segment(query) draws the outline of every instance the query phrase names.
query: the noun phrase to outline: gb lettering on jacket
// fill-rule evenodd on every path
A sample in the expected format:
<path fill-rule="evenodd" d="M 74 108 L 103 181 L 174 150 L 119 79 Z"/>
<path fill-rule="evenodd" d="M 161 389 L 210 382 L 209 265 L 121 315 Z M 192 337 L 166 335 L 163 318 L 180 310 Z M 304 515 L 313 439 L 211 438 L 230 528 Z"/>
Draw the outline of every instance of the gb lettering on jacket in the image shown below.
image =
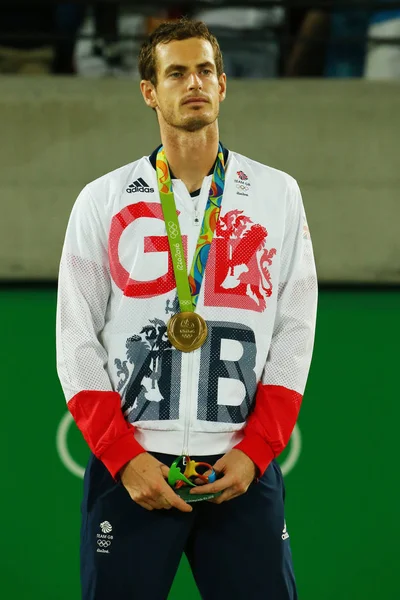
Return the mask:
<path fill-rule="evenodd" d="M 256 356 L 261 349 L 253 330 L 262 326 L 263 315 L 271 302 L 275 305 L 274 284 L 271 268 L 277 253 L 276 247 L 269 247 L 267 229 L 247 216 L 245 210 L 234 209 L 221 212 L 210 251 L 197 309 L 208 322 L 209 335 L 205 344 L 196 354 L 193 367 L 198 375 L 198 389 L 193 391 L 197 398 L 197 419 L 210 422 L 243 423 L 249 414 L 262 368 Z M 190 385 L 187 369 L 182 369 L 182 353 L 171 347 L 166 334 L 167 322 L 179 309 L 176 297 L 176 286 L 161 205 L 155 202 L 138 201 L 125 207 L 112 218 L 109 236 L 109 260 L 112 279 L 125 298 L 140 303 L 136 309 L 142 318 L 136 317 L 139 326 L 125 342 L 126 356 L 119 354 L 114 360 L 117 378 L 116 389 L 123 397 L 123 411 L 130 422 L 179 420 L 179 400 L 184 385 Z M 185 258 L 190 266 L 199 229 L 192 232 L 180 218 Z M 261 346 L 267 343 L 268 334 L 261 337 Z"/>

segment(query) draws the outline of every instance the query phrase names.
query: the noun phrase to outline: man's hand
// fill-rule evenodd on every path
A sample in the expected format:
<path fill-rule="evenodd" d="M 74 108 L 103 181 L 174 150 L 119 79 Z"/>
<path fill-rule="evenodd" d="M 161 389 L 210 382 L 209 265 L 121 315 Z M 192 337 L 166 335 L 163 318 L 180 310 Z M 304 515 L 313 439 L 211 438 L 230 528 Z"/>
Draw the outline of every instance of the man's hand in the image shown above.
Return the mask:
<path fill-rule="evenodd" d="M 178 496 L 169 485 L 165 479 L 168 479 L 169 467 L 159 461 L 149 453 L 141 453 L 126 464 L 120 471 L 121 481 L 133 500 L 138 504 L 149 511 L 155 509 L 170 509 L 174 507 L 184 512 L 190 512 L 194 509 Z"/>
<path fill-rule="evenodd" d="M 257 468 L 254 462 L 244 453 L 240 450 L 236 449 L 232 449 L 212 466 L 215 471 L 222 476 L 213 483 L 200 485 L 198 487 L 191 490 L 190 494 L 202 494 L 213 493 L 223 491 L 221 495 L 211 500 L 212 503 L 220 504 L 225 501 L 230 500 L 245 493 L 251 483 L 255 479 L 257 472 Z M 196 480 L 199 484 L 202 480 Z"/>

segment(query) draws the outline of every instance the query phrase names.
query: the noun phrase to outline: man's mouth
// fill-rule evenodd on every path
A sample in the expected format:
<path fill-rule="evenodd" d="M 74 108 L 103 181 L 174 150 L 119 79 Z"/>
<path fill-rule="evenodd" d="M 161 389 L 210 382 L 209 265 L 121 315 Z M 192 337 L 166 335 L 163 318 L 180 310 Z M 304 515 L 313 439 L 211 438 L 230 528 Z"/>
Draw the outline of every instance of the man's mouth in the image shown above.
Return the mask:
<path fill-rule="evenodd" d="M 186 99 L 183 104 L 196 103 L 206 103 L 208 102 L 205 98 L 201 97 L 194 97 Z"/>

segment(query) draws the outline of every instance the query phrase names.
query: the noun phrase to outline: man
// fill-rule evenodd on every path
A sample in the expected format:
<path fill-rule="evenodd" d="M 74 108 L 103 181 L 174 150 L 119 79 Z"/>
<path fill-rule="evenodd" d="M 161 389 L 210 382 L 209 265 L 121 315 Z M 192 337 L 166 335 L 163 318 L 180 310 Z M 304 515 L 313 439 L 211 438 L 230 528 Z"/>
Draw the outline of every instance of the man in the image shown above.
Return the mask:
<path fill-rule="evenodd" d="M 297 596 L 284 514 L 284 485 L 276 457 L 287 444 L 297 418 L 311 360 L 316 310 L 316 278 L 311 242 L 298 186 L 290 176 L 226 149 L 219 143 L 218 120 L 219 106 L 226 96 L 226 79 L 218 43 L 203 23 L 185 21 L 162 25 L 145 41 L 140 54 L 141 90 L 145 103 L 157 113 L 162 145 L 148 155 L 89 184 L 81 193 L 71 213 L 60 268 L 57 324 L 58 370 L 71 413 L 93 453 L 85 473 L 81 551 L 82 593 L 84 600 L 121 599 L 163 600 L 167 597 L 183 552 L 188 558 L 202 598 L 294 600 Z M 193 501 L 199 492 L 216 494 L 211 501 L 185 502 L 166 482 L 172 461 L 181 454 L 212 464 L 219 479 L 193 489 Z"/>

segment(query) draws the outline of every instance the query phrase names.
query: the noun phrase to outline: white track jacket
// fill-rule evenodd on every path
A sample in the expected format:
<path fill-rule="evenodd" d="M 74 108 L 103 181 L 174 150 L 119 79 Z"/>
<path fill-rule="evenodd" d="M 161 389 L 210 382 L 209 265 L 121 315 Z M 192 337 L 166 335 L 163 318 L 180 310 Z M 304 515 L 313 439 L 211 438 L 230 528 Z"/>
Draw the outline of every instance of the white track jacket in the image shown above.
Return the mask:
<path fill-rule="evenodd" d="M 317 298 L 317 282 L 311 241 L 298 184 L 291 176 L 230 151 L 227 159 L 225 185 L 220 217 L 216 228 L 196 310 L 207 322 L 209 334 L 203 347 L 185 354 L 171 346 L 166 335 L 166 323 L 178 309 L 175 281 L 158 190 L 156 172 L 150 157 L 145 156 L 88 184 L 79 195 L 70 217 L 60 264 L 57 315 L 57 369 L 70 411 L 92 451 L 116 478 L 122 466 L 142 451 L 195 456 L 223 454 L 236 447 L 253 459 L 261 476 L 271 461 L 286 447 L 297 419 L 308 374 L 313 347 Z M 180 179 L 173 179 L 173 188 L 189 271 L 212 178 L 211 174 L 204 179 L 199 195 L 193 199 Z"/>

